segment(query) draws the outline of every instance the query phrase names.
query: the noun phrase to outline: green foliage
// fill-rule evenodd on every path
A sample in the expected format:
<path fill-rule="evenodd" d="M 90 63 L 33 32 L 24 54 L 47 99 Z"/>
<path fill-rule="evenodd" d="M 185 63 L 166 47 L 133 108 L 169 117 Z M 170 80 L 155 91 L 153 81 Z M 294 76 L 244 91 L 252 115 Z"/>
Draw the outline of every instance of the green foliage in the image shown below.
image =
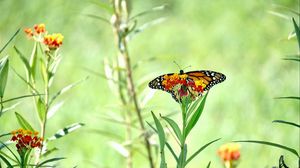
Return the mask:
<path fill-rule="evenodd" d="M 20 113 L 15 112 L 15 115 L 19 124 L 23 129 L 33 131 L 34 133 L 35 130 L 33 128 L 25 118 L 19 114 Z"/>
<path fill-rule="evenodd" d="M 0 95 L 2 101 L 2 97 L 3 98 L 6 85 L 7 81 L 8 73 L 9 63 L 8 56 L 3 58 L 0 61 L 0 80 L 1 78 L 0 83 Z"/>

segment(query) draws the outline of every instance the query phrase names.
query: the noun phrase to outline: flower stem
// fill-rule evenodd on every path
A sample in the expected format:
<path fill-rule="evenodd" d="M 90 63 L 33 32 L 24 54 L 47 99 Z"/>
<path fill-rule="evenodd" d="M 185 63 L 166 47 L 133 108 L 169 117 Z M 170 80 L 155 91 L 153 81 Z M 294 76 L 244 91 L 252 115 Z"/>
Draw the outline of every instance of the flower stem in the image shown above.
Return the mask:
<path fill-rule="evenodd" d="M 182 116 L 182 137 L 180 143 L 180 149 L 179 162 L 177 166 L 177 168 L 183 168 L 185 167 L 186 151 L 185 153 L 187 147 L 185 143 L 186 139 L 186 133 L 185 129 L 186 125 L 186 115 L 187 111 L 186 104 L 184 103 L 181 104 Z"/>
<path fill-rule="evenodd" d="M 127 82 L 127 91 L 129 95 L 130 99 L 133 103 L 136 114 L 137 115 L 140 127 L 143 134 L 144 139 L 145 147 L 147 151 L 147 155 L 150 166 L 150 168 L 154 168 L 154 164 L 151 152 L 151 148 L 150 143 L 146 134 L 145 133 L 146 131 L 141 112 L 137 99 L 134 82 L 133 83 L 132 70 L 131 63 L 128 51 L 126 38 L 127 34 L 126 25 L 128 22 L 128 4 L 127 0 L 115 0 L 113 1 L 114 13 L 112 19 L 113 32 L 114 32 L 116 44 L 118 49 L 119 54 L 125 63 L 126 74 Z M 127 128 L 127 135 L 131 132 L 130 128 Z M 131 161 L 127 161 L 128 164 L 131 164 Z M 131 156 L 127 158 L 132 160 Z M 132 167 L 132 165 L 128 165 L 128 167 Z M 128 115 L 130 115 L 130 112 L 128 112 Z M 125 24 L 125 29 L 124 27 Z"/>

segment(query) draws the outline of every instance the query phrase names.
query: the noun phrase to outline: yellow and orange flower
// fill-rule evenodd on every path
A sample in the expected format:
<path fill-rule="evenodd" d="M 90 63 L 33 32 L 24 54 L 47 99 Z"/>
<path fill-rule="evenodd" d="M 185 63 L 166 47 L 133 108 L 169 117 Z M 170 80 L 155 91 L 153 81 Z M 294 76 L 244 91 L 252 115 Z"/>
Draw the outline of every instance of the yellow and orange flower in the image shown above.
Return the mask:
<path fill-rule="evenodd" d="M 240 144 L 236 143 L 229 143 L 222 145 L 218 150 L 218 154 L 226 166 L 227 167 L 233 167 L 234 164 L 235 166 L 235 162 L 239 160 L 240 156 L 240 148 L 241 148 Z"/>
<path fill-rule="evenodd" d="M 42 147 L 42 143 L 43 139 L 37 136 L 38 134 L 38 132 L 33 132 L 29 130 L 19 129 L 11 132 L 13 136 L 12 135 L 11 141 L 13 141 L 17 142 L 16 146 L 18 151 L 22 153 L 27 151 L 28 150 L 35 148 L 40 148 Z"/>
<path fill-rule="evenodd" d="M 29 37 L 32 37 L 34 35 L 32 29 L 30 28 L 25 28 L 24 30 L 25 34 Z"/>
<path fill-rule="evenodd" d="M 39 34 L 47 32 L 46 31 L 45 24 L 41 23 L 42 24 L 38 24 L 34 25 L 34 29 L 36 34 Z"/>
<path fill-rule="evenodd" d="M 57 33 L 53 34 L 44 36 L 44 44 L 48 46 L 50 50 L 54 50 L 58 48 L 62 45 L 62 42 L 64 37 L 63 35 L 59 33 Z"/>

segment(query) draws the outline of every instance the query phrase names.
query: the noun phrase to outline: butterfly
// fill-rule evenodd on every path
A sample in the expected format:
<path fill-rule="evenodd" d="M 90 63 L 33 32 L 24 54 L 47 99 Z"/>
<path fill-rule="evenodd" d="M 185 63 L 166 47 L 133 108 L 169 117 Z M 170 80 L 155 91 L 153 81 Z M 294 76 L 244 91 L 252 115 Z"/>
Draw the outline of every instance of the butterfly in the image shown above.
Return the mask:
<path fill-rule="evenodd" d="M 171 94 L 175 101 L 180 102 L 182 96 L 190 95 L 194 98 L 201 96 L 204 91 L 207 91 L 215 85 L 222 82 L 227 78 L 224 74 L 217 72 L 208 70 L 204 70 L 194 71 L 185 72 L 181 69 L 179 73 L 172 73 L 161 75 L 155 78 L 151 81 L 149 82 L 148 86 L 153 89 L 157 89 L 165 91 Z"/>

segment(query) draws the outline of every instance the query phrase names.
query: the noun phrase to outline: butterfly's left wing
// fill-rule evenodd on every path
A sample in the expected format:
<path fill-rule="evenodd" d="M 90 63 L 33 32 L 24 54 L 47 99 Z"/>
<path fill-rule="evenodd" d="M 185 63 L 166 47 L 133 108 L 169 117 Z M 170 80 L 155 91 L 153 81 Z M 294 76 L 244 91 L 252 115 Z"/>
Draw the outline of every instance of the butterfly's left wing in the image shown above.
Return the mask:
<path fill-rule="evenodd" d="M 174 91 L 170 90 L 165 90 L 164 85 L 163 87 L 162 83 L 164 79 L 164 76 L 167 75 L 169 76 L 175 74 L 173 73 L 169 73 L 171 74 L 167 74 L 161 75 L 157 77 L 151 81 L 149 82 L 148 86 L 153 89 L 157 89 L 165 91 L 171 94 L 174 99 L 178 102 L 179 101 L 176 97 L 174 93 Z"/>
<path fill-rule="evenodd" d="M 203 90 L 206 91 L 210 89 L 213 86 L 224 81 L 226 78 L 227 77 L 223 74 L 218 72 L 207 70 L 203 70 L 199 71 L 194 71 L 186 72 L 187 75 L 189 80 L 193 80 L 195 82 L 199 80 L 201 80 L 201 83 L 202 81 L 204 85 Z"/>

